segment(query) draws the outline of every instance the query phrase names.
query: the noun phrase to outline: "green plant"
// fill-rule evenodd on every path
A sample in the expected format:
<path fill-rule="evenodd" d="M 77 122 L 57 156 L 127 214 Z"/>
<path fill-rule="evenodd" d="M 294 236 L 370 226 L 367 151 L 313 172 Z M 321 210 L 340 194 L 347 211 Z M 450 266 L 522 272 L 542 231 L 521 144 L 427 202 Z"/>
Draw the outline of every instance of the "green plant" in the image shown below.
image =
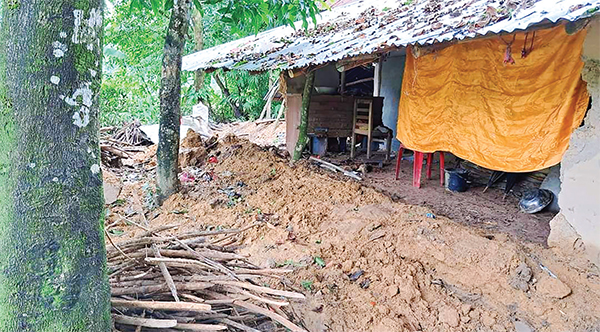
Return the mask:
<path fill-rule="evenodd" d="M 325 261 L 320 257 L 316 256 L 314 258 L 314 263 L 319 266 L 323 268 L 323 267 L 327 266 L 326 265 Z"/>
<path fill-rule="evenodd" d="M 312 291 L 313 290 L 313 286 L 314 282 L 312 281 L 304 280 L 306 281 L 301 281 L 301 285 L 304 289 L 308 291 Z"/>

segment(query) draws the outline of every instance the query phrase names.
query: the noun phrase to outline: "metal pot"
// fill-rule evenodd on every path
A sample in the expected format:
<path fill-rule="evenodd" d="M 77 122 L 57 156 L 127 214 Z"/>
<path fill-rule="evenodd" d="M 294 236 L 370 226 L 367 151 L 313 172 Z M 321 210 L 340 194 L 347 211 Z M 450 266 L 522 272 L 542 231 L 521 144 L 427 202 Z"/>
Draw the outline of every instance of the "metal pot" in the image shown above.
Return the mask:
<path fill-rule="evenodd" d="M 542 189 L 534 189 L 524 193 L 520 201 L 519 206 L 521 210 L 527 213 L 533 214 L 541 211 L 551 203 L 553 199 L 554 195 L 550 190 Z"/>

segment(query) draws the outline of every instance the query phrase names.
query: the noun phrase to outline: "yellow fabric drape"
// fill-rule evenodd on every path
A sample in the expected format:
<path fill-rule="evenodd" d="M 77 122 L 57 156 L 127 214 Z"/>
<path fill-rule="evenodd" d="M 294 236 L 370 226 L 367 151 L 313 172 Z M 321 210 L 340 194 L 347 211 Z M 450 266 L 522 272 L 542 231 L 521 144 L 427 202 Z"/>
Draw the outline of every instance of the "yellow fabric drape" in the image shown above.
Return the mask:
<path fill-rule="evenodd" d="M 582 60 L 582 46 L 587 32 L 583 30 L 569 36 L 562 25 L 551 29 L 536 31 L 531 53 L 525 58 L 521 58 L 521 50 L 525 42 L 525 33 L 517 33 L 511 49 L 515 64 L 504 64 L 507 43 L 513 42 L 513 34 L 456 44 L 416 58 L 409 47 L 407 51 L 397 126 L 397 138 L 409 149 L 425 152 L 447 151 L 489 169 L 511 172 L 525 172 L 543 169 L 559 163 L 568 146 L 571 134 L 582 122 L 589 100 L 586 84 L 581 78 Z M 529 32 L 527 44 L 529 50 L 533 33 Z"/>

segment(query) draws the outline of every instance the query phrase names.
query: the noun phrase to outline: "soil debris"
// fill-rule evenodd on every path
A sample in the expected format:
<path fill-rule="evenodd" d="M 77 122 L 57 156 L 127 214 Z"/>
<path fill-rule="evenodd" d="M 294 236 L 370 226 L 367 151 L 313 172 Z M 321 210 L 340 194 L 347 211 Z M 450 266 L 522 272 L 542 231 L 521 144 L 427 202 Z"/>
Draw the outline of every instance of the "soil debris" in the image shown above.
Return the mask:
<path fill-rule="evenodd" d="M 307 301 L 290 303 L 295 323 L 311 331 L 515 331 L 515 316 L 536 331 L 591 331 L 600 324 L 600 284 L 596 268 L 579 264 L 580 260 L 565 256 L 536 244 L 518 242 L 504 234 L 472 228 L 456 223 L 438 214 L 435 219 L 427 217 L 429 208 L 396 203 L 389 197 L 354 181 L 332 177 L 328 172 L 306 161 L 293 164 L 277 148 L 261 147 L 230 136 L 222 139 L 209 154 L 219 159 L 217 163 L 204 162 L 198 170 L 210 178 L 196 177 L 193 182 L 186 183 L 181 193 L 173 196 L 150 219 L 151 228 L 177 224 L 177 229 L 165 233 L 179 234 L 207 229 L 240 228 L 259 222 L 262 226 L 238 235 L 236 248 L 252 264 L 262 268 L 272 267 L 294 269 L 293 273 L 278 280 L 270 279 L 260 280 L 274 288 L 305 293 Z M 126 203 L 111 210 L 107 223 L 117 222 L 117 214 L 133 203 L 128 194 L 142 191 L 139 184 L 134 192 L 125 188 L 120 197 Z M 115 239 L 116 245 L 145 231 L 120 222 L 118 227 L 125 233 Z M 561 278 L 555 279 L 538 266 L 542 264 Z M 365 272 L 354 281 L 348 275 L 361 270 Z M 314 257 L 321 257 L 326 266 L 315 263 Z"/>

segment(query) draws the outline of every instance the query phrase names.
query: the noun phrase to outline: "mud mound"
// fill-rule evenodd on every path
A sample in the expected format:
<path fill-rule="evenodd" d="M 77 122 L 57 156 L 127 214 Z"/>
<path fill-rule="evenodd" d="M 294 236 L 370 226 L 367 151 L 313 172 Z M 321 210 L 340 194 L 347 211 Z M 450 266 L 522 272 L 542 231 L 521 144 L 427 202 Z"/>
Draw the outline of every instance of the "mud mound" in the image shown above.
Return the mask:
<path fill-rule="evenodd" d="M 184 191 L 168 200 L 151 221 L 152 225 L 178 224 L 177 232 L 223 226 L 242 227 L 259 222 L 264 226 L 245 232 L 242 251 L 255 264 L 265 267 L 295 267 L 294 275 L 279 282 L 268 281 L 274 286 L 305 292 L 309 296 L 306 303 L 291 305 L 298 313 L 298 320 L 310 331 L 513 331 L 517 325 L 521 331 L 593 331 L 600 321 L 600 278 L 597 270 L 572 257 L 563 257 L 538 245 L 516 243 L 503 235 L 474 230 L 433 215 L 429 209 L 392 202 L 390 198 L 352 181 L 339 181 L 306 163 L 292 165 L 276 148 L 263 148 L 229 136 L 206 156 L 216 158 L 216 163 L 205 163 L 193 182 L 188 183 Z M 136 233 L 135 228 L 124 227 L 126 232 Z"/>

